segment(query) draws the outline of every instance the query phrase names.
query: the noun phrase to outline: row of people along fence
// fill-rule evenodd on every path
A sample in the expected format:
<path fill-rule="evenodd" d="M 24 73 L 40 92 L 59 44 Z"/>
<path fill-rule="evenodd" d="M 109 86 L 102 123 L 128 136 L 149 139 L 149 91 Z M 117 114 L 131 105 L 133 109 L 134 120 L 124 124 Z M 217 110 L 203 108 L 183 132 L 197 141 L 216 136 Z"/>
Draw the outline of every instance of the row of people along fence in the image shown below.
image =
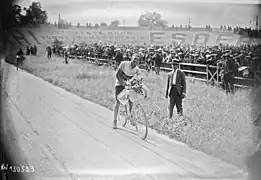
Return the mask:
<path fill-rule="evenodd" d="M 219 66 L 207 65 L 200 64 L 186 63 L 181 63 L 180 62 L 179 67 L 186 75 L 188 77 L 196 80 L 203 81 L 209 84 L 220 86 L 222 83 L 221 73 L 220 75 L 221 70 Z M 252 77 L 253 78 L 247 78 L 243 77 L 243 75 L 249 69 L 245 68 L 245 70 L 240 71 L 239 74 L 242 77 L 235 77 L 235 87 L 242 88 L 259 87 L 261 84 L 261 71 L 254 71 Z M 94 63 L 95 62 L 99 64 L 115 65 L 117 63 L 113 60 L 103 59 L 99 59 L 91 57 L 85 57 L 86 60 Z M 172 70 L 171 68 L 171 64 L 167 63 L 162 63 L 161 68 L 162 71 L 164 71 L 168 72 Z M 141 63 L 140 68 L 144 69 L 144 65 L 142 64 Z M 79 59 L 84 59 L 81 57 L 76 57 Z"/>

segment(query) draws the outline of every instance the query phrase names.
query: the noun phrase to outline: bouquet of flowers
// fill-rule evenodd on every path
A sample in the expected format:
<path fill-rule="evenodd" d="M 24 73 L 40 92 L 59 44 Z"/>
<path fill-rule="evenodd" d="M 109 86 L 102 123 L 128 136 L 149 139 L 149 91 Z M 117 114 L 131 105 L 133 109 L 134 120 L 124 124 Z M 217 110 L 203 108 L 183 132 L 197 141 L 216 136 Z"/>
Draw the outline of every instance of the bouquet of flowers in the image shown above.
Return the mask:
<path fill-rule="evenodd" d="M 142 78 L 138 79 L 134 78 L 136 79 L 131 79 L 129 83 L 130 83 L 130 89 L 134 90 L 135 92 L 139 94 L 143 94 L 143 89 L 142 91 L 143 83 L 144 79 Z"/>
<path fill-rule="evenodd" d="M 132 102 L 134 102 L 138 99 L 143 96 L 147 97 L 148 89 L 143 83 L 143 78 L 133 78 L 130 80 L 129 81 L 127 85 L 127 88 L 122 91 L 118 96 L 118 100 L 124 105 L 128 102 L 129 98 Z"/>

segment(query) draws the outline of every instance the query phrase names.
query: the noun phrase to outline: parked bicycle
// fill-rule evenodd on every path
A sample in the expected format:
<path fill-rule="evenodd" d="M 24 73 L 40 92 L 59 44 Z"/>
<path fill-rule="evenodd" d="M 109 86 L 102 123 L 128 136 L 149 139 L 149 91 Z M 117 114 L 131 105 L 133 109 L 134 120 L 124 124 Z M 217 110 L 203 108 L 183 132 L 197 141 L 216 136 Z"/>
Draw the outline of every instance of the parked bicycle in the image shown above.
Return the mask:
<path fill-rule="evenodd" d="M 137 133 L 141 138 L 141 139 L 145 140 L 148 134 L 148 120 L 147 118 L 144 110 L 141 101 L 142 98 L 146 98 L 147 94 L 148 93 L 141 89 L 141 83 L 143 82 L 143 78 L 138 84 L 136 80 L 130 83 L 129 81 L 125 87 L 125 91 L 124 89 L 119 95 L 118 98 L 121 104 L 121 105 L 125 106 L 125 111 L 123 115 L 124 119 L 122 126 L 124 127 L 129 124 L 132 125 L 129 127 L 134 127 Z M 129 104 L 129 100 L 134 103 L 133 104 L 132 110 L 130 113 Z"/>

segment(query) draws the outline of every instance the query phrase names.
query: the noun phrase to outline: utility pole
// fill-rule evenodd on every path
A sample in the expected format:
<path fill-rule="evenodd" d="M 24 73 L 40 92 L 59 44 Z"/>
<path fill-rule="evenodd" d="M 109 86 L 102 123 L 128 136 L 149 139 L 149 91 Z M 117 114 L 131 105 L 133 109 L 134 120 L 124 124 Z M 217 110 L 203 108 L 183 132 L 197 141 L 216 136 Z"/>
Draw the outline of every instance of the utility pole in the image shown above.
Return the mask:
<path fill-rule="evenodd" d="M 57 27 L 60 28 L 61 27 L 60 16 L 60 12 L 58 16 L 58 20 Z"/>
<path fill-rule="evenodd" d="M 191 20 L 189 15 L 189 24 L 188 25 L 190 30 L 191 25 L 190 27 L 191 23 Z"/>

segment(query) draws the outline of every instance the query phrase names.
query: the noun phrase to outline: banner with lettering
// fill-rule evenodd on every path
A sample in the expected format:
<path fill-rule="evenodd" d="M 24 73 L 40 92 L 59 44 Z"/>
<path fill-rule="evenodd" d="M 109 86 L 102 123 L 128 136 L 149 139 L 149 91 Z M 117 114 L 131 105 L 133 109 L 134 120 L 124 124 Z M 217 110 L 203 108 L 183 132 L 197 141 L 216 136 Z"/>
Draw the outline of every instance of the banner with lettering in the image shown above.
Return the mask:
<path fill-rule="evenodd" d="M 125 44 L 153 44 L 162 45 L 181 44 L 185 44 L 205 46 L 212 46 L 220 44 L 238 45 L 243 44 L 261 44 L 261 39 L 251 38 L 241 36 L 234 34 L 230 32 L 215 32 L 203 31 L 167 30 L 163 31 L 163 30 L 133 29 L 123 28 L 125 29 L 107 29 L 73 28 L 69 29 L 47 28 L 24 28 L 15 30 L 9 42 L 10 46 L 17 45 L 45 45 L 52 44 L 55 38 L 62 41 L 66 45 L 73 43 L 71 42 L 80 43 L 87 43 L 87 44 L 99 41 L 99 40 L 110 43 Z"/>

